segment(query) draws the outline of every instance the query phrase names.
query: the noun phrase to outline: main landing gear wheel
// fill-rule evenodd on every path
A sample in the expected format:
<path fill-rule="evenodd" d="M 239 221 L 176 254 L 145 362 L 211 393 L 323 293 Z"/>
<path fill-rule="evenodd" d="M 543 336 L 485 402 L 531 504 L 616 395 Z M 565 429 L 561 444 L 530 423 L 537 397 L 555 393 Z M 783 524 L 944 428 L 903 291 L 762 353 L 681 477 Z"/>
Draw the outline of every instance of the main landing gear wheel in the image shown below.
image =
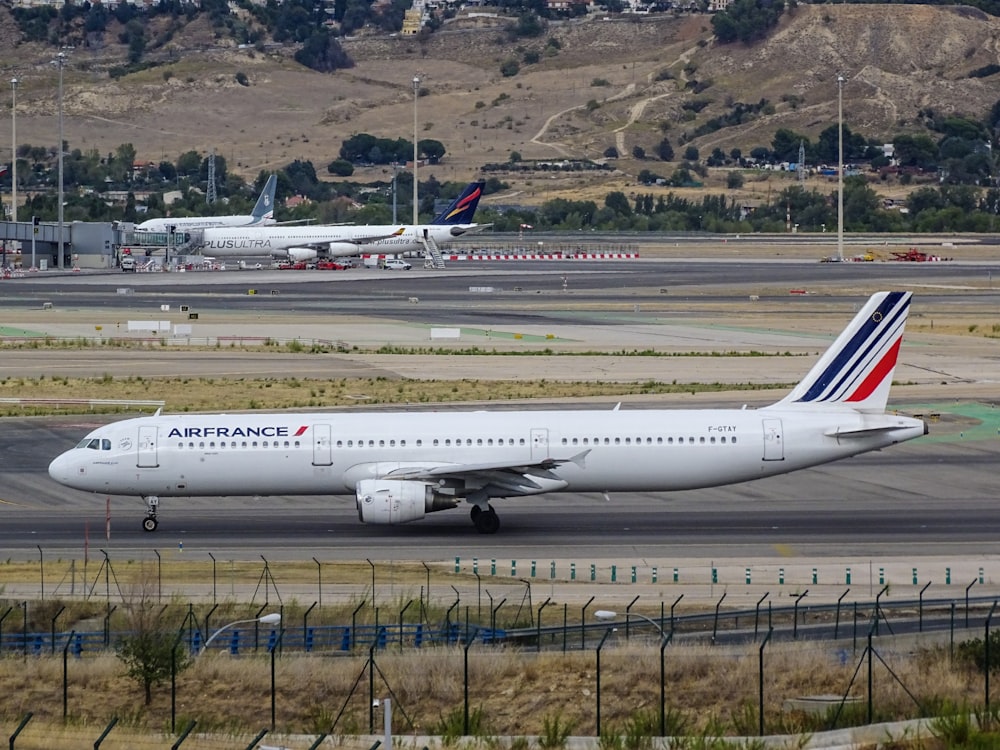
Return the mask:
<path fill-rule="evenodd" d="M 144 499 L 147 506 L 147 514 L 142 523 L 144 531 L 148 532 L 152 532 L 156 530 L 158 525 L 157 514 L 157 509 L 159 500 L 157 496 L 149 496 Z"/>
<path fill-rule="evenodd" d="M 476 529 L 480 534 L 493 534 L 498 531 L 500 524 L 499 518 L 493 508 L 489 506 L 484 510 L 475 506 L 472 512 L 473 521 Z M 478 514 L 475 510 L 479 510 Z"/>

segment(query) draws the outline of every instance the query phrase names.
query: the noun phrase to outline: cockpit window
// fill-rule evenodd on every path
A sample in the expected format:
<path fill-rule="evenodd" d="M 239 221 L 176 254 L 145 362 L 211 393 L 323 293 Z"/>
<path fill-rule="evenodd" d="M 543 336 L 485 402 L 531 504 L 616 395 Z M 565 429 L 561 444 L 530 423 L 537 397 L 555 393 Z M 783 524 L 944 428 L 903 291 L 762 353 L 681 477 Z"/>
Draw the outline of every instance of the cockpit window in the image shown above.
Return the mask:
<path fill-rule="evenodd" d="M 86 449 L 111 451 L 111 440 L 106 438 L 85 438 L 75 447 L 78 449 Z"/>

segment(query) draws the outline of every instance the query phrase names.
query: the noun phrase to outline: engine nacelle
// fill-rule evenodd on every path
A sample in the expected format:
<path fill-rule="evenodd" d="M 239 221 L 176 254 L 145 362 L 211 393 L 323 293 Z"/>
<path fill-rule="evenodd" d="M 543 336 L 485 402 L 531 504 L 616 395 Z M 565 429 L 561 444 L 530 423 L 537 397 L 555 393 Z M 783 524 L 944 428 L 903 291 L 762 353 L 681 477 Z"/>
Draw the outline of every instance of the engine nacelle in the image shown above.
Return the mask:
<path fill-rule="evenodd" d="M 308 261 L 316 259 L 318 256 L 318 252 L 312 248 L 292 247 L 287 249 L 287 257 L 291 260 L 296 262 L 301 261 Z"/>
<path fill-rule="evenodd" d="M 328 246 L 328 252 L 331 257 L 351 257 L 359 254 L 360 250 L 359 245 L 349 242 L 331 242 Z"/>
<path fill-rule="evenodd" d="M 356 497 L 359 519 L 362 523 L 385 524 L 401 524 L 422 519 L 426 513 L 457 507 L 457 500 L 453 497 L 443 496 L 435 492 L 433 486 L 418 481 L 376 479 L 366 479 L 358 482 L 356 488 Z"/>

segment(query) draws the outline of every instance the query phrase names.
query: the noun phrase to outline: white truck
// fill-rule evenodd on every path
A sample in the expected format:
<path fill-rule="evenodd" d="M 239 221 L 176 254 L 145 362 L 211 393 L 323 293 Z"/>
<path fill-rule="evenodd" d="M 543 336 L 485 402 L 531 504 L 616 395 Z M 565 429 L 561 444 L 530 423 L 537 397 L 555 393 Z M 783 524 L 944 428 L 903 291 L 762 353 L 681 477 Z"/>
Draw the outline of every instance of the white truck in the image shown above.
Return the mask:
<path fill-rule="evenodd" d="M 130 254 L 125 254 L 121 256 L 120 263 L 120 267 L 123 272 L 136 272 L 136 258 Z"/>

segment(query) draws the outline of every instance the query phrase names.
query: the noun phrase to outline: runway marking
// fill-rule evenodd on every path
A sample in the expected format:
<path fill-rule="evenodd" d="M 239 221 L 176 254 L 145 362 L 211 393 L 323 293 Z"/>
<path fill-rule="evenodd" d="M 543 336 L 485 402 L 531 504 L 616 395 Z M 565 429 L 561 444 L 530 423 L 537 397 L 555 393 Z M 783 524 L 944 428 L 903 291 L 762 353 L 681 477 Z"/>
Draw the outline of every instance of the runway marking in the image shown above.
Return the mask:
<path fill-rule="evenodd" d="M 38 509 L 32 506 L 10 501 L 0 498 L 0 505 L 6 505 L 19 508 L 28 509 Z"/>
<path fill-rule="evenodd" d="M 790 545 L 782 543 L 772 545 L 777 554 L 783 557 L 794 557 L 795 555 L 794 549 Z"/>

